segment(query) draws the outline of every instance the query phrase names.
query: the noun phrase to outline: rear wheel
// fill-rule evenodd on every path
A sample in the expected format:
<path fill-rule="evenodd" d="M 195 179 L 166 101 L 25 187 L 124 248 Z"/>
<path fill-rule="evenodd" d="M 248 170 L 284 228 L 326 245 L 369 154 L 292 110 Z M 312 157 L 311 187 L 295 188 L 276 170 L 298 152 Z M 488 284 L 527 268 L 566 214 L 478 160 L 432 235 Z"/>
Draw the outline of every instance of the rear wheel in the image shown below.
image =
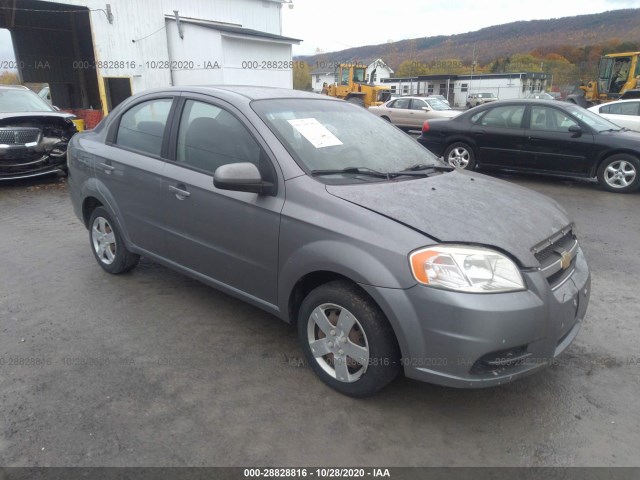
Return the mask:
<path fill-rule="evenodd" d="M 616 154 L 604 160 L 598 169 L 597 176 L 598 180 L 602 187 L 609 191 L 623 193 L 627 193 L 637 190 L 640 185 L 640 162 L 636 157 L 626 154 Z"/>
<path fill-rule="evenodd" d="M 301 305 L 298 321 L 298 335 L 305 355 L 311 367 L 324 383 L 343 394 L 354 397 L 365 397 L 375 393 L 397 377 L 400 371 L 400 353 L 394 333 L 382 311 L 355 284 L 345 281 L 334 281 L 321 286 L 310 292 Z"/>
<path fill-rule="evenodd" d="M 89 234 L 92 251 L 100 266 L 109 273 L 116 274 L 127 272 L 136 266 L 139 260 L 139 256 L 128 251 L 116 224 L 109 213 L 102 207 L 98 207 L 93 212 L 90 218 L 89 225 Z"/>
<path fill-rule="evenodd" d="M 474 170 L 476 163 L 474 153 L 470 146 L 462 142 L 457 142 L 452 144 L 446 149 L 444 157 L 446 162 L 455 168 L 467 170 Z"/>

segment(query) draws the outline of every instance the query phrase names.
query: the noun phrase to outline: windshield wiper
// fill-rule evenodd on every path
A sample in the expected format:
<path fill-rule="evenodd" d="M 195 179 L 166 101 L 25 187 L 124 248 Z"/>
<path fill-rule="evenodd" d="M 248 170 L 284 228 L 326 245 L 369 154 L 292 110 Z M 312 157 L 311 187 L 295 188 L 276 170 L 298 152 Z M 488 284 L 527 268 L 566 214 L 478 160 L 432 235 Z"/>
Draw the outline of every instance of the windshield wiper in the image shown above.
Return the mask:
<path fill-rule="evenodd" d="M 622 129 L 615 129 L 611 128 L 609 129 L 601 130 L 597 133 L 610 132 L 618 132 L 624 130 Z"/>
<path fill-rule="evenodd" d="M 443 164 L 441 165 L 434 164 L 430 165 L 426 164 L 416 164 L 402 170 L 401 172 L 405 172 L 428 171 L 451 171 L 455 168 L 451 166 Z"/>
<path fill-rule="evenodd" d="M 380 178 L 390 178 L 390 174 L 371 169 L 367 167 L 347 167 L 342 169 L 311 170 L 310 174 L 313 176 L 331 175 L 338 174 L 354 174 L 372 176 Z"/>

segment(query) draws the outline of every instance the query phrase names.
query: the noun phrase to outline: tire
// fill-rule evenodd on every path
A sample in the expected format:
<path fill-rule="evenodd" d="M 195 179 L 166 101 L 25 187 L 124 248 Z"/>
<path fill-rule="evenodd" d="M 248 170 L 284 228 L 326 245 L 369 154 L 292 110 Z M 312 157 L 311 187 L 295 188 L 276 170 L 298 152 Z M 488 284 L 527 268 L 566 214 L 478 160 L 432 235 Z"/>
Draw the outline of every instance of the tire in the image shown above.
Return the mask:
<path fill-rule="evenodd" d="M 348 396 L 359 398 L 369 396 L 377 392 L 397 377 L 400 372 L 400 352 L 394 332 L 381 310 L 354 283 L 338 280 L 320 286 L 310 292 L 302 302 L 298 318 L 298 335 L 303 350 L 309 364 L 322 381 L 335 390 Z M 348 354 L 360 355 L 357 360 Z"/>
<path fill-rule="evenodd" d="M 112 274 L 118 274 L 127 272 L 136 266 L 139 260 L 139 255 L 131 253 L 126 247 L 118 228 L 112 217 L 107 210 L 102 207 L 98 207 L 93 211 L 89 221 L 89 237 L 91 249 L 99 265 L 106 271 Z"/>
<path fill-rule="evenodd" d="M 472 149 L 468 144 L 461 142 L 457 142 L 448 146 L 443 157 L 448 164 L 456 168 L 464 170 L 473 170 L 476 165 L 475 155 Z"/>
<path fill-rule="evenodd" d="M 627 154 L 615 154 L 605 159 L 600 165 L 597 172 L 597 177 L 598 181 L 603 188 L 609 191 L 619 193 L 627 193 L 635 191 L 640 187 L 640 161 L 634 156 Z"/>
<path fill-rule="evenodd" d="M 357 96 L 354 96 L 347 98 L 346 101 L 355 105 L 357 105 L 364 108 L 365 106 L 364 99 L 361 97 Z"/>

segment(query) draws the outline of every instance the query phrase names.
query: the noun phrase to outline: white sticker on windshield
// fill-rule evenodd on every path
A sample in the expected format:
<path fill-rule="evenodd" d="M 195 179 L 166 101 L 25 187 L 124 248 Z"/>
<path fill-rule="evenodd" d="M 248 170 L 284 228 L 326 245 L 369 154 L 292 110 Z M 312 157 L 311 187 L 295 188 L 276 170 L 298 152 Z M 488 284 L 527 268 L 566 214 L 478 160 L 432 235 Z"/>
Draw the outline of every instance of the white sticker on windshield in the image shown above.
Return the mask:
<path fill-rule="evenodd" d="M 342 145 L 343 143 L 323 125 L 314 118 L 306 118 L 304 119 L 287 120 L 301 135 L 302 135 L 316 148 L 321 148 L 331 146 Z"/>

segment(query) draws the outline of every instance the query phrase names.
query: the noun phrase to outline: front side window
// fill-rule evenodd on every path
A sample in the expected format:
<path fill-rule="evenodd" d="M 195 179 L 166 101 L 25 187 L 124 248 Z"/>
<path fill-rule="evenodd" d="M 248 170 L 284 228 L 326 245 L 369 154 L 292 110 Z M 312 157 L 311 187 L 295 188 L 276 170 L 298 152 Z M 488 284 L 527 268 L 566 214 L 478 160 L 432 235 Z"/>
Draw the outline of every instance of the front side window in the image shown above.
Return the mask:
<path fill-rule="evenodd" d="M 164 133 L 173 99 L 154 99 L 136 105 L 128 110 L 122 115 L 119 126 L 115 143 L 120 146 L 133 149 L 148 154 L 160 157 L 161 153 Z"/>
<path fill-rule="evenodd" d="M 428 105 L 424 100 L 418 99 L 413 99 L 411 102 L 411 110 L 422 110 L 423 107 L 427 107 Z"/>
<path fill-rule="evenodd" d="M 568 132 L 570 127 L 574 126 L 578 126 L 577 122 L 567 114 L 554 108 L 535 106 L 531 110 L 531 130 L 564 132 Z"/>
<path fill-rule="evenodd" d="M 231 163 L 248 162 L 254 163 L 262 172 L 261 158 L 261 148 L 242 123 L 234 116 L 228 112 L 214 105 L 188 99 L 185 104 L 180 123 L 178 136 L 177 161 L 182 164 L 213 174 L 218 167 Z"/>

